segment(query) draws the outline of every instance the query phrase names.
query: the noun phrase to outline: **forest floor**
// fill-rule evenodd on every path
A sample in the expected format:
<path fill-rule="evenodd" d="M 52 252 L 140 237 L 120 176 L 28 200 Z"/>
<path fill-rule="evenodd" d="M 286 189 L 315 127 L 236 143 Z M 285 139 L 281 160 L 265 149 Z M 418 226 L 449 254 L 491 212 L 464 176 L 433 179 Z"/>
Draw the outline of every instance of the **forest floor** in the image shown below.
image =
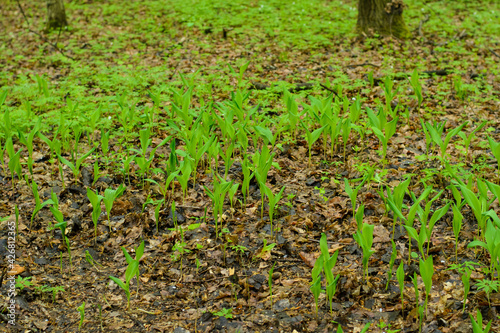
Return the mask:
<path fill-rule="evenodd" d="M 45 8 L 41 2 L 20 3 L 8 0 L 1 8 L 0 61 L 0 103 L 2 162 L 0 173 L 0 330 L 7 332 L 217 332 L 472 332 L 471 315 L 492 323 L 491 332 L 500 332 L 500 285 L 494 247 L 490 250 L 468 245 L 500 230 L 498 194 L 500 143 L 500 4 L 483 0 L 476 4 L 409 1 L 406 17 L 415 37 L 411 40 L 355 36 L 356 1 L 313 3 L 302 1 L 223 1 L 217 6 L 210 1 L 125 2 L 113 1 L 74 1 L 66 4 L 69 28 L 44 33 Z M 396 212 L 399 195 L 401 213 L 406 220 L 413 204 L 420 206 L 415 220 L 402 222 Z M 130 282 L 130 306 L 123 288 L 110 276 Z M 337 258 L 331 271 L 339 279 L 332 282 L 325 266 Z M 89 191 L 106 198 L 93 206 Z M 11 299 L 15 301 L 15 320 L 8 316 Z M 330 304 L 325 291 L 337 286 Z M 369 244 L 365 250 L 357 243 L 363 236 Z M 482 203 L 474 209 L 470 193 Z M 386 157 L 382 156 L 383 140 L 388 140 Z M 114 202 L 108 216 L 105 203 Z M 417 240 L 406 231 L 415 228 Z M 315 300 L 312 290 L 323 290 Z"/>

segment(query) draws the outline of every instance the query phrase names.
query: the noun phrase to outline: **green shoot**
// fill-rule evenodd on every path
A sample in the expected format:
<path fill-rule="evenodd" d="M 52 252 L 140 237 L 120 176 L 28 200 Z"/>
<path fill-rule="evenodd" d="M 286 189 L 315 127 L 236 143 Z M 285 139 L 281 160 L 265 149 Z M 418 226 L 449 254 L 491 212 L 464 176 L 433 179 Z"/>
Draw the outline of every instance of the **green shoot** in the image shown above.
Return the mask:
<path fill-rule="evenodd" d="M 33 209 L 33 214 L 31 214 L 31 219 L 30 226 L 30 230 L 33 224 L 33 220 L 38 212 L 44 207 L 48 205 L 51 205 L 55 202 L 50 199 L 47 200 L 42 203 L 40 201 L 40 197 L 38 193 L 38 186 L 35 182 L 34 179 L 31 185 L 31 190 L 33 191 L 33 195 L 35 198 L 35 209 Z"/>
<path fill-rule="evenodd" d="M 138 262 L 140 261 L 144 253 L 145 241 L 144 243 L 144 239 L 141 243 L 135 250 L 136 256 L 135 254 L 135 259 L 132 258 L 127 251 L 123 245 L 121 248 L 124 255 L 126 259 L 127 264 L 131 264 L 133 260 L 134 260 Z M 136 273 L 137 281 L 137 292 L 138 292 L 140 272 L 138 268 Z"/>
<path fill-rule="evenodd" d="M 498 167 L 498 171 L 500 175 L 500 142 L 495 142 L 494 139 L 489 136 L 487 137 L 490 147 L 491 151 L 493 155 L 497 161 Z"/>
<path fill-rule="evenodd" d="M 434 273 L 433 260 L 432 256 L 429 256 L 424 262 L 421 258 L 419 262 L 420 273 L 425 286 L 425 291 L 426 291 L 424 307 L 426 312 L 427 312 L 428 299 L 432 286 L 432 277 Z"/>
<path fill-rule="evenodd" d="M 128 266 L 125 273 L 125 283 L 121 280 L 118 278 L 111 276 L 108 277 L 112 280 L 119 286 L 123 289 L 126 295 L 127 299 L 127 308 L 125 309 L 129 309 L 130 305 L 130 299 L 131 295 L 130 290 L 130 282 L 133 277 L 136 276 L 138 270 L 139 262 L 138 260 L 132 260 L 128 265 Z"/>
<path fill-rule="evenodd" d="M 322 268 L 324 269 L 324 273 L 326 281 L 326 292 L 329 305 L 330 309 L 330 313 L 333 313 L 332 302 L 333 304 L 333 297 L 336 292 L 338 280 L 340 277 L 339 273 L 335 278 L 332 271 L 337 261 L 338 253 L 338 249 L 331 257 L 329 254 L 326 234 L 322 233 L 320 241 L 320 246 L 321 254 L 320 258 L 322 258 L 323 262 Z"/>
<path fill-rule="evenodd" d="M 473 333 L 488 333 L 491 327 L 492 321 L 490 320 L 484 329 L 484 331 L 482 327 L 482 321 L 483 321 L 481 312 L 478 308 L 477 313 L 477 321 L 475 321 L 471 313 L 469 313 L 470 318 L 472 323 Z"/>
<path fill-rule="evenodd" d="M 62 238 L 63 243 L 65 243 L 67 247 L 67 251 L 69 256 L 70 269 L 72 266 L 72 261 L 70 243 L 68 238 L 66 235 L 66 230 L 67 222 L 63 221 L 63 216 L 61 212 L 56 208 L 52 206 L 50 208 L 55 217 L 58 222 L 58 223 L 54 225 L 54 228 L 59 228 L 61 232 Z"/>
<path fill-rule="evenodd" d="M 396 245 L 394 242 L 395 241 L 391 239 L 392 251 L 390 260 L 389 265 L 388 276 L 386 286 L 386 290 L 388 289 L 389 283 L 392 277 L 392 272 L 395 261 L 397 256 L 397 252 Z"/>
<path fill-rule="evenodd" d="M 276 263 L 275 262 L 269 271 L 268 276 L 268 284 L 270 296 L 271 306 L 271 310 L 273 306 L 273 300 L 272 285 L 273 279 L 272 279 L 274 268 Z"/>
<path fill-rule="evenodd" d="M 318 140 L 326 126 L 324 126 L 313 131 L 309 131 L 308 126 L 301 122 L 301 126 L 304 128 L 305 132 L 305 137 L 307 141 L 309 149 L 309 154 L 308 165 L 310 168 L 311 164 L 311 157 L 312 147 L 314 143 Z"/>
<path fill-rule="evenodd" d="M 422 90 L 422 86 L 419 79 L 419 75 L 417 69 L 415 68 L 410 80 L 410 83 L 413 89 L 418 105 L 419 109 L 421 105 L 423 100 Z"/>
<path fill-rule="evenodd" d="M 362 259 L 365 281 L 368 277 L 368 263 L 371 256 L 375 251 L 371 249 L 373 242 L 373 234 L 374 226 L 363 222 L 362 230 L 358 230 L 354 236 L 353 236 L 355 240 L 362 249 L 363 251 L 363 259 Z"/>
<path fill-rule="evenodd" d="M 269 204 L 269 215 L 271 231 L 271 239 L 273 236 L 273 218 L 275 209 L 278 203 L 282 196 L 285 186 L 283 186 L 279 192 L 275 195 L 273 194 L 271 189 L 268 188 L 266 184 L 261 184 L 261 188 L 265 190 L 264 191 L 265 193 L 268 198 Z"/>
<path fill-rule="evenodd" d="M 354 216 L 356 212 L 356 206 L 357 196 L 358 192 L 365 182 L 367 178 L 364 178 L 362 182 L 355 188 L 351 188 L 347 179 L 348 178 L 344 178 L 345 190 L 349 197 L 350 198 L 352 207 L 353 215 Z"/>
<path fill-rule="evenodd" d="M 101 202 L 103 198 L 103 197 L 94 192 L 89 188 L 87 188 L 87 196 L 91 204 L 93 209 L 92 214 L 92 219 L 95 229 L 95 240 L 97 236 L 97 226 L 98 222 L 101 212 Z"/>
<path fill-rule="evenodd" d="M 445 159 L 445 154 L 449 143 L 452 138 L 457 135 L 468 122 L 467 121 L 462 124 L 456 128 L 448 132 L 444 140 L 441 139 L 441 134 L 443 130 L 445 123 L 435 123 L 433 126 L 430 122 L 425 124 L 432 140 L 440 149 L 441 160 L 444 161 Z"/>
<path fill-rule="evenodd" d="M 475 134 L 483 128 L 487 123 L 487 121 L 484 121 L 479 125 L 468 135 L 467 135 L 462 131 L 461 131 L 457 134 L 462 138 L 466 151 L 466 157 L 470 156 L 469 155 L 469 149 L 472 141 L 475 137 Z"/>
<path fill-rule="evenodd" d="M 346 162 L 346 148 L 349 136 L 352 129 L 351 122 L 350 118 L 346 118 L 342 123 L 342 130 L 343 150 L 343 155 L 344 165 Z"/>
<path fill-rule="evenodd" d="M 468 294 L 470 290 L 470 279 L 472 271 L 468 268 L 465 268 L 465 272 L 461 275 L 461 279 L 464 286 L 464 290 L 463 309 L 463 313 L 465 313 L 466 302 Z"/>
<path fill-rule="evenodd" d="M 371 128 L 374 133 L 382 144 L 382 157 L 384 161 L 386 159 L 388 142 L 395 133 L 398 117 L 394 117 L 392 121 L 387 121 L 387 116 L 384 110 L 382 108 L 376 116 L 373 111 L 369 107 L 366 110 L 369 117 L 370 123 Z"/>
<path fill-rule="evenodd" d="M 74 180 L 75 184 L 78 180 L 78 178 L 80 171 L 80 167 L 82 163 L 95 149 L 96 148 L 92 148 L 92 149 L 82 156 L 76 160 L 76 163 L 74 164 L 70 162 L 60 155 L 58 153 L 58 157 L 61 162 L 70 168 L 73 173 L 74 177 Z"/>
<path fill-rule="evenodd" d="M 453 214 L 453 220 L 452 224 L 453 228 L 453 232 L 455 237 L 455 251 L 456 261 L 458 264 L 458 245 L 459 239 L 458 239 L 462 225 L 463 216 L 460 211 L 460 209 L 457 205 L 453 204 L 452 206 Z"/>
<path fill-rule="evenodd" d="M 106 212 L 107 214 L 108 223 L 110 234 L 112 231 L 111 226 L 110 215 L 113 205 L 114 201 L 123 194 L 125 188 L 122 183 L 116 190 L 114 190 L 110 188 L 105 189 L 104 196 L 102 199 L 105 205 Z"/>
<path fill-rule="evenodd" d="M 477 288 L 484 291 L 486 294 L 489 306 L 491 307 L 490 294 L 491 296 L 492 291 L 498 292 L 498 290 L 500 287 L 500 281 L 496 281 L 487 279 L 480 280 L 476 285 Z"/>
<path fill-rule="evenodd" d="M 80 314 L 80 319 L 79 323 L 78 330 L 81 330 L 82 327 L 84 322 L 85 316 L 85 302 L 83 302 L 77 309 Z"/>
<path fill-rule="evenodd" d="M 404 311 L 404 287 L 405 289 L 404 281 L 405 275 L 404 270 L 404 266 L 403 261 L 401 261 L 396 273 L 397 280 L 399 285 L 401 302 L 402 308 L 403 313 Z"/>

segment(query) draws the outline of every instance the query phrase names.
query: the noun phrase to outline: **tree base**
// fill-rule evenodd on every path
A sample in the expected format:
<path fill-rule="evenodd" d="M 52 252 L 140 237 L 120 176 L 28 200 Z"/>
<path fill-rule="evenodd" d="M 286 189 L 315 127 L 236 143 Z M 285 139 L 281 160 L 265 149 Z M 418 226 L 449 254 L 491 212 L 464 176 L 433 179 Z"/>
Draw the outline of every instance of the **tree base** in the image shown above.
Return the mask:
<path fill-rule="evenodd" d="M 403 10 L 405 6 L 402 0 L 359 0 L 358 7 L 358 18 L 356 27 L 356 31 L 361 34 L 369 35 L 378 34 L 384 36 L 393 36 L 397 38 L 404 39 L 411 37 L 411 34 L 403 19 Z"/>
<path fill-rule="evenodd" d="M 65 27 L 68 25 L 66 17 L 64 5 L 63 0 L 47 0 L 47 21 L 46 30 L 56 29 Z"/>

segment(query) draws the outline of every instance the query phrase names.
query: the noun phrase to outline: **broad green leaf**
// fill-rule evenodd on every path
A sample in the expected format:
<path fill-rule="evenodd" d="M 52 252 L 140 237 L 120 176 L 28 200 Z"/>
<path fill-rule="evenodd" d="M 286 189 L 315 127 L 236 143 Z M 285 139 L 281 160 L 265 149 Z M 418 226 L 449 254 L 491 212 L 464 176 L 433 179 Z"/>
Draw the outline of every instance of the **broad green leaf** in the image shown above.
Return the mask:
<path fill-rule="evenodd" d="M 119 286 L 124 290 L 128 290 L 128 289 L 124 283 L 119 279 L 115 277 L 111 276 L 108 277 L 112 280 Z"/>

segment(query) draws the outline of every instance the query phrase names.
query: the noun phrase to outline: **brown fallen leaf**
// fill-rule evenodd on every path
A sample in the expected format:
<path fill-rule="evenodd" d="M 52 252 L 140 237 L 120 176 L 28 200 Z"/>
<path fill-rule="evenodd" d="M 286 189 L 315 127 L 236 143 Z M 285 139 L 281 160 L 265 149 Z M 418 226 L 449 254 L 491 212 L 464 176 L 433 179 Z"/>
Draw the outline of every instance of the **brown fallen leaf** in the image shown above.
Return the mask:
<path fill-rule="evenodd" d="M 311 268 L 313 268 L 315 263 L 316 259 L 319 255 L 312 254 L 310 253 L 300 252 L 299 254 L 303 261 Z"/>
<path fill-rule="evenodd" d="M 374 236 L 373 243 L 386 243 L 391 241 L 390 233 L 384 226 L 380 225 L 375 225 L 374 228 Z"/>
<path fill-rule="evenodd" d="M 126 200 L 117 199 L 113 204 L 112 210 L 111 213 L 116 216 L 117 215 L 126 215 L 126 214 L 128 210 L 133 208 L 133 204 L 130 201 Z"/>
<path fill-rule="evenodd" d="M 11 270 L 8 271 L 7 274 L 12 276 L 13 275 L 18 275 L 24 272 L 25 270 L 25 268 L 17 264 L 14 264 Z"/>

